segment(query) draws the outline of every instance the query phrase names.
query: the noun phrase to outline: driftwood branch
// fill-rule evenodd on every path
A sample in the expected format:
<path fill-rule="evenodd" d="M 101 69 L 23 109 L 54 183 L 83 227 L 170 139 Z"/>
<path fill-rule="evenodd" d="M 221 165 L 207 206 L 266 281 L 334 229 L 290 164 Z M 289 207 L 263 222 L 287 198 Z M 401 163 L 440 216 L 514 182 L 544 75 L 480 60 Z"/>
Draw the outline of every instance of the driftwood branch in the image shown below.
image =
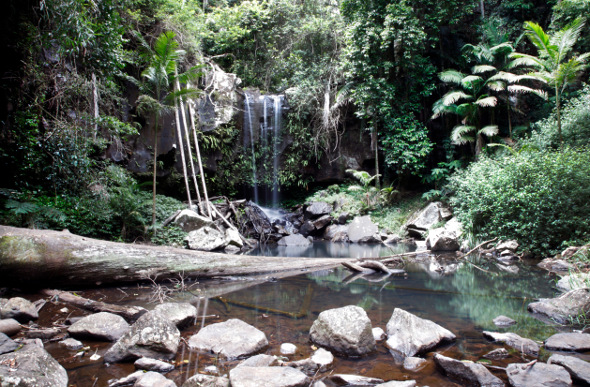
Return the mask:
<path fill-rule="evenodd" d="M 41 293 L 47 296 L 92 312 L 107 312 L 119 315 L 129 322 L 133 322 L 139 318 L 142 315 L 148 311 L 145 308 L 132 306 L 129 307 L 105 303 L 99 301 L 95 301 L 81 297 L 69 292 L 49 289 L 45 289 Z"/>
<path fill-rule="evenodd" d="M 477 250 L 491 242 L 495 242 L 498 238 L 497 237 L 492 239 L 481 243 L 469 251 L 465 254 L 462 256 L 464 257 L 468 256 Z"/>

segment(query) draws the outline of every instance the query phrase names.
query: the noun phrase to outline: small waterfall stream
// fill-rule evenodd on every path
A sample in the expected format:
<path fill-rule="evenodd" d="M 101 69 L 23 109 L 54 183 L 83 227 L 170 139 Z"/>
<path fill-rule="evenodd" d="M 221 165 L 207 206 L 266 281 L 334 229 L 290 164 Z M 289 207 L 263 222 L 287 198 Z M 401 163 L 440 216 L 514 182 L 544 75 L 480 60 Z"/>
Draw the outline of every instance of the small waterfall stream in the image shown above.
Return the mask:
<path fill-rule="evenodd" d="M 252 155 L 252 174 L 253 188 L 252 198 L 255 203 L 262 204 L 274 208 L 278 208 L 280 186 L 279 182 L 280 162 L 280 151 L 282 140 L 282 119 L 285 101 L 283 95 L 262 95 L 258 96 L 249 91 L 245 91 L 244 110 L 244 146 L 249 148 Z"/>

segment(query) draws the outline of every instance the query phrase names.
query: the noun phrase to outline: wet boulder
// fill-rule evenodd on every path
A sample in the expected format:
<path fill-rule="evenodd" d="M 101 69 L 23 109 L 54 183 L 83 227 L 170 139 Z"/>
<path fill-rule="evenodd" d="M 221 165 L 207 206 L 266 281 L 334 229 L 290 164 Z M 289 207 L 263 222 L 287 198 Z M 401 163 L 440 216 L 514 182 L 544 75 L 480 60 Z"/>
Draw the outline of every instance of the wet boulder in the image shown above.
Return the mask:
<path fill-rule="evenodd" d="M 542 315 L 560 324 L 567 324 L 573 317 L 590 312 L 590 289 L 574 289 L 556 298 L 550 299 L 541 299 L 540 301 L 531 303 L 528 306 L 528 311 Z"/>
<path fill-rule="evenodd" d="M 403 369 L 415 372 L 419 370 L 424 367 L 427 363 L 427 360 L 422 358 L 412 356 L 410 357 L 406 357 L 403 362 Z"/>
<path fill-rule="evenodd" d="M 470 361 L 461 361 L 435 353 L 434 359 L 435 363 L 442 369 L 445 374 L 455 379 L 466 382 L 466 384 L 475 386 L 496 387 L 504 387 L 504 382 L 500 379 L 492 374 L 484 365 Z"/>
<path fill-rule="evenodd" d="M 78 350 L 84 347 L 83 343 L 81 341 L 71 338 L 67 338 L 67 339 L 60 341 L 59 344 L 64 347 L 70 350 Z"/>
<path fill-rule="evenodd" d="M 187 243 L 190 250 L 211 251 L 221 249 L 227 246 L 228 242 L 225 234 L 211 227 L 203 227 L 199 229 L 192 231 L 184 238 Z"/>
<path fill-rule="evenodd" d="M 569 351 L 577 351 L 584 352 L 590 350 L 590 334 L 582 333 L 571 332 L 569 333 L 559 333 L 555 334 L 548 338 L 545 342 L 545 348 L 550 350 Z"/>
<path fill-rule="evenodd" d="M 442 222 L 444 219 L 441 210 L 445 206 L 440 202 L 433 202 L 422 210 L 412 215 L 406 223 L 404 227 L 410 237 L 422 239 L 422 235 L 438 223 Z M 443 215 L 447 215 L 445 210 Z"/>
<path fill-rule="evenodd" d="M 182 385 L 182 387 L 230 387 L 230 380 L 226 377 L 218 377 L 210 375 L 196 374 L 185 381 Z"/>
<path fill-rule="evenodd" d="M 237 365 L 237 367 L 262 367 L 279 366 L 279 359 L 275 356 L 263 354 L 259 354 L 254 356 L 253 356 L 244 360 Z"/>
<path fill-rule="evenodd" d="M 340 234 L 345 234 L 347 237 L 348 233 L 348 226 L 339 224 L 335 224 L 328 226 L 324 232 L 323 237 L 323 239 L 327 240 L 331 240 L 336 236 Z"/>
<path fill-rule="evenodd" d="M 508 250 L 512 254 L 516 253 L 517 250 L 519 246 L 518 242 L 514 240 L 508 240 L 506 241 L 500 241 L 495 247 L 496 250 L 501 252 L 504 251 Z"/>
<path fill-rule="evenodd" d="M 558 354 L 553 354 L 548 360 L 548 364 L 553 364 L 561 366 L 569 373 L 573 380 L 585 385 L 590 385 L 590 363 L 581 359 L 571 356 L 566 356 Z"/>
<path fill-rule="evenodd" d="M 14 351 L 19 345 L 3 333 L 0 333 L 0 354 L 2 354 Z"/>
<path fill-rule="evenodd" d="M 245 387 L 260 386 L 263 379 L 264 386 L 273 387 L 307 387 L 310 382 L 309 378 L 302 372 L 296 369 L 289 367 L 236 367 L 229 372 L 231 387 Z"/>
<path fill-rule="evenodd" d="M 284 237 L 280 239 L 277 243 L 281 246 L 306 246 L 311 245 L 311 243 L 307 238 L 300 234 L 292 234 Z"/>
<path fill-rule="evenodd" d="M 312 221 L 313 227 L 314 225 L 315 230 L 320 231 L 321 231 L 332 222 L 333 218 L 329 215 L 324 215 L 319 218 Z"/>
<path fill-rule="evenodd" d="M 560 291 L 566 292 L 577 289 L 586 288 L 590 287 L 590 273 L 575 273 L 568 275 L 564 276 L 557 282 L 556 286 Z"/>
<path fill-rule="evenodd" d="M 556 365 L 537 362 L 533 364 L 529 363 L 514 363 L 507 366 L 506 371 L 511 386 L 516 387 L 546 386 L 557 387 L 568 387 L 572 385 L 572 381 L 570 375 L 563 367 Z"/>
<path fill-rule="evenodd" d="M 189 209 L 184 209 L 174 218 L 173 222 L 180 227 L 183 231 L 188 232 L 194 231 L 206 226 L 211 226 L 213 222 L 209 219 L 198 214 L 194 211 Z"/>
<path fill-rule="evenodd" d="M 5 319 L 14 319 L 22 323 L 25 323 L 31 320 L 34 320 L 38 318 L 38 314 L 36 306 L 31 302 L 23 298 L 19 297 L 14 297 L 7 300 L 0 301 L 0 318 Z"/>
<path fill-rule="evenodd" d="M 285 364 L 287 366 L 296 368 L 300 370 L 308 375 L 314 375 L 318 372 L 326 372 L 332 365 L 334 361 L 334 357 L 332 353 L 322 348 L 318 348 L 310 358 L 290 362 Z"/>
<path fill-rule="evenodd" d="M 314 322 L 310 330 L 310 337 L 313 342 L 341 354 L 348 356 L 361 356 L 374 351 L 376 347 L 375 340 L 373 336 L 371 322 L 363 309 L 357 306 L 344 306 L 346 307 L 332 309 L 321 312 L 318 317 Z"/>
<path fill-rule="evenodd" d="M 3 333 L 9 336 L 15 335 L 16 334 L 21 331 L 22 328 L 20 324 L 14 319 L 10 318 L 8 319 L 4 319 L 0 320 L 0 333 Z"/>
<path fill-rule="evenodd" d="M 134 366 L 138 369 L 143 370 L 164 373 L 172 371 L 175 368 L 173 364 L 155 359 L 143 357 L 134 362 Z"/>
<path fill-rule="evenodd" d="M 100 312 L 84 317 L 77 321 L 68 328 L 68 331 L 71 336 L 75 338 L 90 339 L 101 341 L 118 341 L 123 335 L 129 331 L 130 325 L 121 316 L 106 312 Z"/>
<path fill-rule="evenodd" d="M 180 333 L 177 328 L 167 317 L 156 311 L 151 311 L 144 314 L 131 326 L 130 330 L 119 339 L 104 355 L 104 360 L 110 363 L 128 360 L 135 360 L 142 357 L 171 359 L 176 355 L 180 339 Z"/>
<path fill-rule="evenodd" d="M 159 312 L 165 316 L 173 323 L 180 328 L 188 326 L 193 325 L 196 320 L 197 316 L 197 310 L 194 306 L 189 303 L 164 303 L 157 306 L 153 309 Z"/>
<path fill-rule="evenodd" d="M 500 315 L 493 319 L 493 322 L 496 326 L 501 327 L 506 327 L 511 326 L 516 324 L 516 321 L 506 316 L 502 315 Z"/>
<path fill-rule="evenodd" d="M 5 386 L 34 387 L 68 387 L 68 378 L 66 370 L 44 349 L 36 345 L 26 345 L 19 350 L 0 355 L 0 385 Z"/>
<path fill-rule="evenodd" d="M 132 387 L 178 387 L 172 380 L 168 379 L 164 376 L 157 372 L 150 371 L 143 373 L 138 379 Z"/>
<path fill-rule="evenodd" d="M 462 226 L 456 218 L 452 218 L 442 227 L 430 230 L 426 242 L 426 247 L 432 251 L 457 251 L 460 247 L 460 238 L 462 234 Z"/>
<path fill-rule="evenodd" d="M 503 343 L 513 348 L 526 354 L 531 355 L 537 356 L 539 352 L 539 345 L 531 339 L 524 338 L 515 333 L 509 332 L 505 333 L 484 331 L 483 334 L 487 339 L 497 342 Z"/>
<path fill-rule="evenodd" d="M 388 338 L 386 342 L 386 346 L 403 357 L 413 356 L 428 351 L 442 343 L 455 340 L 456 336 L 448 330 L 430 320 L 420 318 L 402 309 L 395 308 L 393 313 L 386 327 Z"/>
<path fill-rule="evenodd" d="M 188 342 L 190 348 L 194 350 L 209 351 L 224 356 L 225 358 L 232 359 L 243 357 L 260 351 L 268 346 L 268 341 L 264 333 L 251 325 L 244 322 L 238 319 L 231 319 L 224 322 L 212 324 L 204 327 L 196 334 L 191 337 Z"/>
<path fill-rule="evenodd" d="M 363 376 L 351 374 L 337 374 L 329 376 L 329 380 L 335 385 L 340 386 L 373 386 L 384 383 L 384 380 L 377 378 Z"/>
<path fill-rule="evenodd" d="M 379 237 L 377 225 L 373 223 L 369 215 L 363 216 L 355 217 L 348 227 L 348 235 L 350 242 L 355 243 L 381 243 L 381 238 Z"/>
<path fill-rule="evenodd" d="M 308 205 L 305 209 L 304 213 L 305 219 L 315 219 L 321 217 L 325 215 L 329 215 L 333 210 L 333 206 L 325 202 L 313 202 Z"/>

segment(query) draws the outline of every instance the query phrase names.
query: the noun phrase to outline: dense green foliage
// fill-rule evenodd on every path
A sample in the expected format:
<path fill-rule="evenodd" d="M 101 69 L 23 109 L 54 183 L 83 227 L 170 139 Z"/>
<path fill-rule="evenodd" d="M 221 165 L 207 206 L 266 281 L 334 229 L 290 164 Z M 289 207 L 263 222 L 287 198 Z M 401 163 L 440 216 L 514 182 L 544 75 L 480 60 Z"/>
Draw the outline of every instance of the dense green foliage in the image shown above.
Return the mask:
<path fill-rule="evenodd" d="M 139 183 L 151 180 L 154 195 L 157 183 L 181 198 L 177 154 L 158 154 L 158 130 L 172 122 L 175 96 L 196 97 L 175 89 L 173 81 L 177 73 L 196 73 L 194 65 L 205 72 L 218 67 L 241 78 L 240 88 L 285 95 L 290 109 L 283 121 L 286 144 L 277 177 L 283 189 L 308 188 L 310 172 L 322 162 L 342 160 L 341 145 L 345 134 L 360 130 L 358 152 L 364 153 L 363 169 L 376 179 L 357 190 L 339 189 L 355 198 L 351 209 L 360 213 L 386 211 L 392 197 L 406 189 L 425 189 L 427 198 L 444 197 L 450 190 L 443 184 L 450 178 L 459 197 L 472 189 L 492 198 L 511 221 L 480 224 L 478 202 L 453 199 L 465 221 L 470 219 L 472 232 L 481 237 L 494 234 L 522 236 L 524 244 L 536 252 L 556 250 L 563 241 L 579 241 L 581 236 L 566 237 L 567 222 L 554 222 L 556 240 L 549 240 L 528 223 L 543 219 L 544 203 L 517 215 L 509 198 L 520 193 L 530 202 L 544 198 L 544 185 L 517 186 L 506 196 L 490 191 L 493 179 L 515 180 L 533 158 L 548 168 L 559 168 L 549 160 L 561 160 L 568 172 L 561 176 L 563 186 L 573 186 L 589 171 L 570 157 L 575 151 L 556 152 L 557 146 L 582 147 L 588 144 L 589 89 L 578 91 L 587 78 L 588 26 L 580 19 L 590 8 L 588 0 L 512 0 L 493 3 L 469 0 L 296 0 L 102 0 L 95 2 L 73 0 L 9 1 L 0 37 L 9 55 L 2 64 L 0 150 L 3 222 L 28 226 L 66 228 L 86 235 L 127 239 L 154 236 L 145 230 L 147 185 Z M 231 121 L 198 136 L 205 154 L 207 179 L 216 194 L 237 195 L 240 188 L 253 184 L 251 154 L 243 145 L 239 114 Z M 542 151 L 495 159 L 493 154 L 505 152 L 499 147 L 484 147 L 485 143 L 504 143 L 514 149 L 535 147 Z M 190 80 L 214 103 L 220 103 L 206 76 Z M 115 163 L 140 172 L 123 182 L 112 169 Z M 270 150 L 257 143 L 254 152 L 269 166 Z M 177 206 L 158 196 L 154 213 Z M 480 153 L 488 155 L 465 171 L 450 177 Z M 134 151 L 152 161 L 135 166 Z M 179 239 L 178 230 L 171 230 L 161 238 Z M 546 101 L 527 94 L 544 95 L 543 88 L 552 97 Z M 568 194 L 556 185 L 554 197 Z M 93 212 L 97 221 L 85 219 Z M 541 166 L 527 173 L 541 173 Z M 464 144 L 474 141 L 474 149 Z"/>
<path fill-rule="evenodd" d="M 451 183 L 454 195 L 451 201 L 458 217 L 464 224 L 468 231 L 483 239 L 494 237 L 519 240 L 522 249 L 538 255 L 557 252 L 569 245 L 582 244 L 590 238 L 590 225 L 588 221 L 590 214 L 590 154 L 587 149 L 578 150 L 568 149 L 561 152 L 553 151 L 540 152 L 536 151 L 528 152 L 524 151 L 515 156 L 510 155 L 496 159 L 485 158 L 453 176 Z"/>

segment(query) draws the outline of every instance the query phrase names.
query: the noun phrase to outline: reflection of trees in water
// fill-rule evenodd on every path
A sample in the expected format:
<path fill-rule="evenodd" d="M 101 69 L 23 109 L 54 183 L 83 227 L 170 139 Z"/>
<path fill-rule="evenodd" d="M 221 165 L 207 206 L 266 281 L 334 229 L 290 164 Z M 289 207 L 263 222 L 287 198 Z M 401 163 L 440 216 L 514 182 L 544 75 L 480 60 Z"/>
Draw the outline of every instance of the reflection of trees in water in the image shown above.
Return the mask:
<path fill-rule="evenodd" d="M 539 297 L 553 297 L 554 293 L 551 289 L 549 281 L 538 269 L 523 265 L 519 265 L 520 270 L 518 274 L 509 273 L 499 270 L 494 262 L 486 261 L 476 263 L 490 273 L 484 272 L 468 264 L 462 264 L 452 276 L 440 280 L 426 279 L 425 286 L 430 289 L 454 293 L 450 298 L 439 299 L 444 302 L 435 303 L 436 310 L 455 313 L 469 318 L 477 325 L 486 330 L 502 330 L 493 324 L 493 319 L 500 315 L 505 315 L 517 321 L 516 325 L 507 329 L 522 336 L 537 339 L 544 339 L 554 332 L 554 328 L 547 325 L 532 317 L 527 311 L 527 305 Z"/>

